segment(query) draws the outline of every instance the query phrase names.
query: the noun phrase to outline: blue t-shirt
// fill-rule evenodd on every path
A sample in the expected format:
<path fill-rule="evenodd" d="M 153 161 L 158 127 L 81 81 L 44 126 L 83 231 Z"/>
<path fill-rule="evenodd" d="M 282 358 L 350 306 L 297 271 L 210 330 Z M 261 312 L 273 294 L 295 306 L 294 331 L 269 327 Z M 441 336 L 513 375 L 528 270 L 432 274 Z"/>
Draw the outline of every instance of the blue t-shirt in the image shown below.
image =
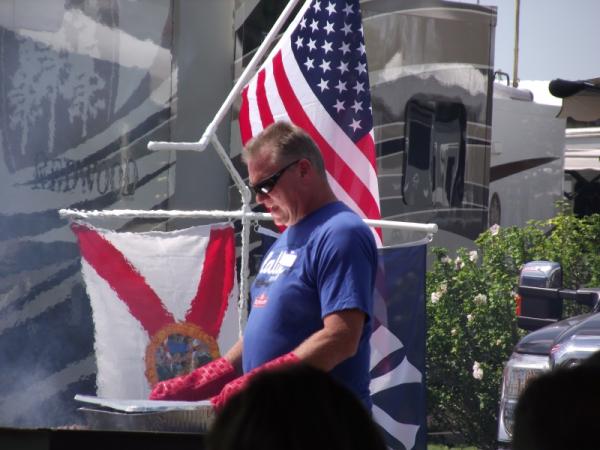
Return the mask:
<path fill-rule="evenodd" d="M 374 283 L 377 263 L 377 253 L 373 235 L 362 219 L 341 202 L 335 202 L 326 205 L 285 230 L 266 255 L 251 289 L 251 310 L 244 334 L 243 363 L 244 373 L 293 350 L 314 333 L 323 328 L 323 318 L 332 313 L 349 309 L 360 309 L 367 316 L 357 353 L 334 368 L 330 373 L 355 393 L 370 409 L 369 372 L 371 321 Z"/>

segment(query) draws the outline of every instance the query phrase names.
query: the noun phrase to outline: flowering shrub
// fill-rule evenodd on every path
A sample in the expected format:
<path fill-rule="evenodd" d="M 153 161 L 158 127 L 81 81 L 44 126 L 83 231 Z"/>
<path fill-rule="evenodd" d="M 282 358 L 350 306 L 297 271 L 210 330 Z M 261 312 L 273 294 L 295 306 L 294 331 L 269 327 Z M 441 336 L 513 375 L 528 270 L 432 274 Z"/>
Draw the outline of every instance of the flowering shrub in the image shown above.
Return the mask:
<path fill-rule="evenodd" d="M 549 220 L 532 223 L 524 228 L 501 228 L 496 225 L 480 235 L 476 242 L 478 251 L 458 250 L 453 259 L 445 249 L 432 248 L 436 260 L 427 275 L 427 305 L 428 327 L 427 338 L 428 406 L 431 423 L 430 430 L 449 430 L 460 433 L 462 441 L 481 449 L 496 448 L 497 415 L 503 366 L 517 341 L 524 333 L 516 327 L 514 296 L 517 288 L 519 271 L 524 263 L 534 260 L 550 260 L 562 263 L 564 287 L 600 286 L 600 214 L 580 218 L 564 213 Z M 576 312 L 576 306 L 570 306 L 569 314 Z"/>

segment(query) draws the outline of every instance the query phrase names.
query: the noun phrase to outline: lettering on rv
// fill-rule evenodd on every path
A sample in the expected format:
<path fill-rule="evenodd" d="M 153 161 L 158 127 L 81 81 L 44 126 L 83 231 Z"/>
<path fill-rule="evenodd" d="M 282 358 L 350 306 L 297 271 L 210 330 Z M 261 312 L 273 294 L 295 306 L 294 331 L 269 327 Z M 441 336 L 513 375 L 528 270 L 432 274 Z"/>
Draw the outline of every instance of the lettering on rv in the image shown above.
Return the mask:
<path fill-rule="evenodd" d="M 33 188 L 58 192 L 69 192 L 78 189 L 83 193 L 96 192 L 101 195 L 111 192 L 118 192 L 124 196 L 134 195 L 139 179 L 138 167 L 135 160 L 127 159 L 120 161 L 103 161 L 88 163 L 63 157 L 42 160 L 35 164 Z"/>

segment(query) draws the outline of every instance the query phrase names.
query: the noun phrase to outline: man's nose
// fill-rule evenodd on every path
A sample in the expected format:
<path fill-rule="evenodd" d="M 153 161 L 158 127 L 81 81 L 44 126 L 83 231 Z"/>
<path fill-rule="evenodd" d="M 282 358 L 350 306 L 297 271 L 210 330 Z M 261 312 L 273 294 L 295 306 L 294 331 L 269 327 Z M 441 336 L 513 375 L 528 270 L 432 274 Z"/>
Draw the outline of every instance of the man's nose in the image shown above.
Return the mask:
<path fill-rule="evenodd" d="M 264 201 L 268 198 L 268 194 L 261 192 L 260 191 L 256 193 L 256 202 L 260 204 L 264 203 Z"/>

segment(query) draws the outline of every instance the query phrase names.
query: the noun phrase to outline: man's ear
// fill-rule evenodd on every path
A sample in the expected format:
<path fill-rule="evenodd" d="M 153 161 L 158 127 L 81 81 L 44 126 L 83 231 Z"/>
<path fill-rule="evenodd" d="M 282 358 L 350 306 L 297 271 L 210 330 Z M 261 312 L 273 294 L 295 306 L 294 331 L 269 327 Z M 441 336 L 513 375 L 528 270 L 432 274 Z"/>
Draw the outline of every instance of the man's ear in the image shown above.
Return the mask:
<path fill-rule="evenodd" d="M 300 173 L 301 177 L 303 177 L 308 174 L 309 170 L 312 168 L 311 165 L 310 161 L 306 159 L 303 159 L 298 163 L 300 168 Z"/>

